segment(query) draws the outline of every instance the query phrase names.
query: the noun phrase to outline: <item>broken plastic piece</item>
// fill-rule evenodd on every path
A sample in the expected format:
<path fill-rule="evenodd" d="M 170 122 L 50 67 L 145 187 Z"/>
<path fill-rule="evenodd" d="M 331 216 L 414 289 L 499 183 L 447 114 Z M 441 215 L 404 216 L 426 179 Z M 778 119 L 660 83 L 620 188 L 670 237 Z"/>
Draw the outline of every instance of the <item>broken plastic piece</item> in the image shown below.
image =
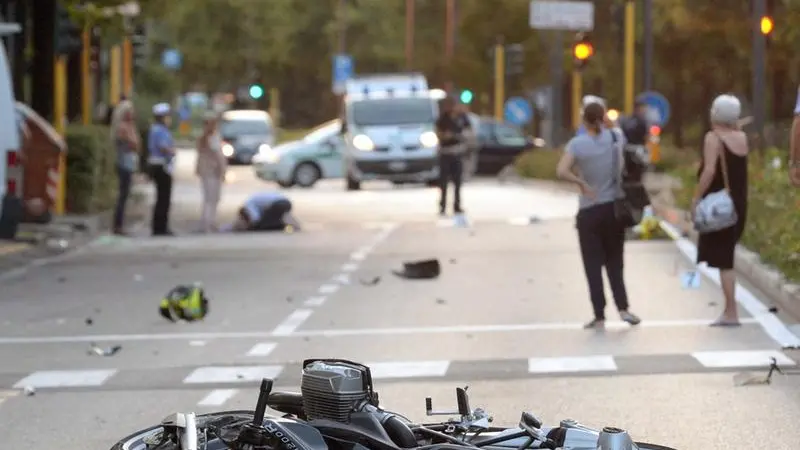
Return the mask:
<path fill-rule="evenodd" d="M 98 346 L 94 343 L 91 343 L 91 347 L 89 351 L 90 356 L 92 354 L 106 357 L 114 355 L 121 350 L 122 346 L 118 345 L 106 348 L 102 348 Z"/>

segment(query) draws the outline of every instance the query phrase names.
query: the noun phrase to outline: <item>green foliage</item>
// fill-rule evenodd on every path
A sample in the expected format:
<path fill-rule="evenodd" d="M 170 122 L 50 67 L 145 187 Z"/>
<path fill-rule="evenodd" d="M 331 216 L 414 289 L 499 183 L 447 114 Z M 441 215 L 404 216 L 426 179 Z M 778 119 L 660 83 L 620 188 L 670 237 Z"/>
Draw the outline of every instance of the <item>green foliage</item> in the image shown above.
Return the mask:
<path fill-rule="evenodd" d="M 557 179 L 556 172 L 556 166 L 562 154 L 561 149 L 540 149 L 526 152 L 520 155 L 514 163 L 514 167 L 519 175 L 526 178 L 530 178 L 546 180 L 553 180 Z"/>
<path fill-rule="evenodd" d="M 95 213 L 105 211 L 113 207 L 116 196 L 116 156 L 111 145 L 108 128 L 100 126 L 89 126 L 76 125 L 68 127 L 65 137 L 68 148 L 67 161 L 67 190 L 66 194 L 67 204 L 67 210 L 72 213 Z"/>
<path fill-rule="evenodd" d="M 173 73 L 160 66 L 154 65 L 149 65 L 137 71 L 135 78 L 136 96 L 159 99 L 158 101 L 169 101 L 177 95 L 180 91 L 180 86 L 179 81 Z"/>

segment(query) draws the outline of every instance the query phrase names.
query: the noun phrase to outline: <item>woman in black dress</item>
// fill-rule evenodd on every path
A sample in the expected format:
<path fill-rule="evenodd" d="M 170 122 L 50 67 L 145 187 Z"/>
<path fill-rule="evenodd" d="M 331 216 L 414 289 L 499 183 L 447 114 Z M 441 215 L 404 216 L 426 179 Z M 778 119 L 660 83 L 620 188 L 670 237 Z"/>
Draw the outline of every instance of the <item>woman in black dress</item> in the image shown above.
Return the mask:
<path fill-rule="evenodd" d="M 691 211 L 695 211 L 695 206 L 706 195 L 727 188 L 736 208 L 738 220 L 735 225 L 719 231 L 701 234 L 699 240 L 697 254 L 697 264 L 705 262 L 710 267 L 719 269 L 720 278 L 725 304 L 722 315 L 710 325 L 728 327 L 740 325 L 735 296 L 736 280 L 734 270 L 734 255 L 736 246 L 743 233 L 747 214 L 748 180 L 748 147 L 746 135 L 740 129 L 741 104 L 736 97 L 729 95 L 721 95 L 714 100 L 711 109 L 712 130 L 706 134 L 703 151 L 703 159 L 698 175 L 698 183 L 696 188 Z M 727 172 L 727 187 L 724 173 Z"/>

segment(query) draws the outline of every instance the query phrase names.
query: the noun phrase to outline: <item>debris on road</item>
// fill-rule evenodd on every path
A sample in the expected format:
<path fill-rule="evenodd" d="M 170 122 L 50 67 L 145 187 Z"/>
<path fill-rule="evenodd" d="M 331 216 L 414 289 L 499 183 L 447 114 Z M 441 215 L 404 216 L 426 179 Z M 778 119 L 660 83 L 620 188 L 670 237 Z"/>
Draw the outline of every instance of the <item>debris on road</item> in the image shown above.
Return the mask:
<path fill-rule="evenodd" d="M 446 300 L 445 300 L 441 298 L 437 298 L 436 301 L 437 304 L 442 305 L 447 303 Z"/>
<path fill-rule="evenodd" d="M 23 389 L 24 394 L 27 396 L 34 396 L 36 392 L 35 388 L 31 386 L 25 386 Z"/>
<path fill-rule="evenodd" d="M 769 312 L 775 314 L 779 313 L 778 312 L 778 308 L 775 306 L 770 306 L 768 309 Z"/>
<path fill-rule="evenodd" d="M 119 352 L 123 347 L 119 345 L 111 346 L 113 347 L 102 348 L 98 346 L 94 343 L 91 343 L 90 346 L 89 354 L 92 355 L 104 356 L 105 357 L 112 356 Z"/>
<path fill-rule="evenodd" d="M 746 372 L 738 373 L 733 377 L 735 386 L 762 385 L 771 384 L 773 373 L 777 372 L 782 375 L 785 374 L 777 364 L 777 359 L 771 356 L 770 361 L 769 369 L 766 375 L 760 374 L 755 374 L 751 372 Z"/>
<path fill-rule="evenodd" d="M 66 277 L 62 276 L 60 277 L 58 277 L 57 281 L 60 283 L 65 283 L 67 279 Z"/>
<path fill-rule="evenodd" d="M 456 264 L 457 262 L 458 261 L 454 258 L 451 258 L 449 261 L 450 264 Z"/>
<path fill-rule="evenodd" d="M 88 327 L 89 326 L 93 325 L 93 319 L 89 317 L 85 319 L 85 323 Z"/>
<path fill-rule="evenodd" d="M 403 269 L 392 271 L 396 276 L 407 279 L 433 279 L 438 277 L 441 272 L 440 264 L 438 258 L 418 261 L 406 262 L 403 263 Z"/>
<path fill-rule="evenodd" d="M 143 280 L 143 276 L 139 274 L 135 274 L 133 278 L 135 282 L 141 282 Z"/>
<path fill-rule="evenodd" d="M 380 276 L 376 276 L 369 279 L 360 279 L 360 283 L 365 286 L 374 286 L 380 283 L 381 279 L 381 277 Z"/>

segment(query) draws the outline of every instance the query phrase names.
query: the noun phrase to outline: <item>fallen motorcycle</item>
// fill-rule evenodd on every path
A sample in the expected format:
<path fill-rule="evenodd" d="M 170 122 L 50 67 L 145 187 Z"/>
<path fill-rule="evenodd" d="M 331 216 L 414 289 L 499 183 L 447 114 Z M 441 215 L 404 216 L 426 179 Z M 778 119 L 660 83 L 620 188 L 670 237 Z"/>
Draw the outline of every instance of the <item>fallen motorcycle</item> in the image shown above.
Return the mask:
<path fill-rule="evenodd" d="M 609 427 L 598 430 L 587 427 L 573 420 L 562 420 L 558 426 L 544 426 L 538 418 L 529 412 L 523 412 L 517 428 L 491 426 L 493 418 L 482 408 L 471 409 L 466 388 L 456 388 L 457 411 L 434 411 L 431 398 L 426 399 L 427 416 L 443 415 L 460 416 L 440 423 L 416 424 L 399 414 L 381 409 L 369 367 L 349 361 L 336 359 L 312 359 L 304 361 L 300 393 L 272 392 L 273 380 L 263 379 L 255 411 L 224 411 L 196 416 L 192 413 L 178 413 L 166 418 L 158 425 L 137 432 L 119 441 L 110 450 L 417 450 L 466 450 L 470 449 L 503 450 L 550 449 L 573 450 L 676 450 L 665 446 L 635 442 L 624 429 Z M 266 416 L 267 407 L 284 414 L 280 417 Z"/>

